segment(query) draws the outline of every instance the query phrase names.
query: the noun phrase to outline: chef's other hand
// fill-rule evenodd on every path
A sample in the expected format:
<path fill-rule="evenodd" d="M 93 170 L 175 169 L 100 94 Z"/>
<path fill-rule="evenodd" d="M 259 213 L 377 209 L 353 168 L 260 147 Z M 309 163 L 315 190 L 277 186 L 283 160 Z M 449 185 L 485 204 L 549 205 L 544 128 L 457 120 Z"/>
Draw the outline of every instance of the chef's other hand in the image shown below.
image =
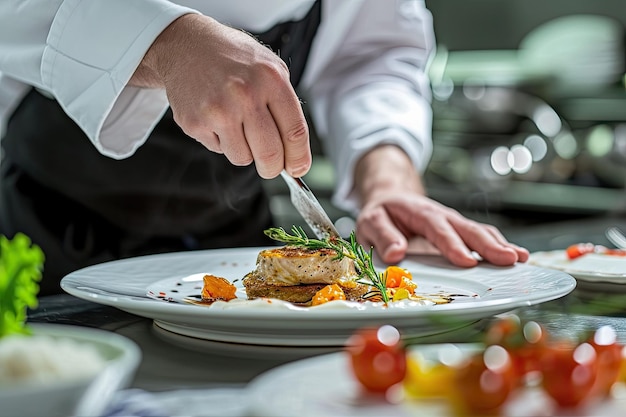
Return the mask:
<path fill-rule="evenodd" d="M 189 14 L 179 18 L 167 27 L 152 44 L 130 82 L 132 85 L 153 88 L 165 88 L 175 120 L 185 133 L 199 141 L 211 151 L 224 154 L 233 165 L 244 166 L 254 162 L 260 177 L 275 178 L 283 168 L 296 177 L 307 173 L 312 161 L 307 124 L 299 99 L 290 83 L 288 67 L 276 54 L 248 34 L 221 24 L 208 16 Z"/>
<path fill-rule="evenodd" d="M 478 262 L 472 251 L 494 265 L 505 266 L 527 261 L 529 256 L 528 250 L 508 242 L 496 227 L 466 218 L 457 211 L 441 204 L 425 196 L 419 177 L 406 156 L 400 149 L 394 146 L 383 146 L 367 154 L 357 165 L 356 185 L 363 202 L 361 210 L 357 218 L 356 235 L 359 242 L 367 248 L 373 246 L 382 261 L 388 264 L 396 264 L 406 256 L 409 238 L 423 237 L 435 247 L 452 263 L 458 266 L 467 267 L 475 266 Z"/>

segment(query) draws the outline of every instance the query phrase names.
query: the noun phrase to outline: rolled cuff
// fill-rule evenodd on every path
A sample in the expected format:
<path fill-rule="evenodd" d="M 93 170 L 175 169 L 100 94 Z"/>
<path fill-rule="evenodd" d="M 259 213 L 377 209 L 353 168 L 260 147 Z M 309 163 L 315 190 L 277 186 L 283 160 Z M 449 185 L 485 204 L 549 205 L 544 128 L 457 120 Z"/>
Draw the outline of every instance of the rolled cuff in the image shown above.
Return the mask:
<path fill-rule="evenodd" d="M 68 115 L 79 125 L 100 152 L 111 157 L 122 158 L 129 156 L 143 143 L 168 106 L 164 92 L 156 90 L 142 90 L 126 86 L 144 55 L 158 35 L 176 18 L 197 11 L 162 0 L 108 0 L 104 2 L 88 2 L 77 0 L 65 0 L 59 9 L 52 24 L 42 59 L 42 79 L 45 87 L 52 93 Z M 94 39 L 88 42 L 84 39 L 86 33 Z M 121 117 L 122 112 L 130 112 Z"/>

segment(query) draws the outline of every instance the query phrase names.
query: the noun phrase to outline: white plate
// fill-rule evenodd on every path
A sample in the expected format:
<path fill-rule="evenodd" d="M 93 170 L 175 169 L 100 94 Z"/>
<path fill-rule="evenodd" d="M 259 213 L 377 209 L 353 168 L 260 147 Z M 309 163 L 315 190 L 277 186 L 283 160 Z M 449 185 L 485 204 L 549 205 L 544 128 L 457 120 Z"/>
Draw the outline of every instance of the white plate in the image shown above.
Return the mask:
<path fill-rule="evenodd" d="M 248 415 L 262 417 L 266 416 L 281 417 L 360 417 L 377 416 L 412 417 L 416 416 L 433 417 L 456 417 L 445 402 L 440 400 L 430 400 L 406 399 L 393 403 L 387 402 L 383 398 L 363 393 L 351 373 L 348 357 L 345 351 L 296 361 L 270 370 L 255 378 L 248 386 Z M 567 416 L 575 415 L 581 417 L 587 416 L 622 417 L 626 408 L 626 398 L 608 400 L 583 407 L 582 404 L 573 414 L 572 410 L 559 410 L 541 389 L 528 389 L 520 392 L 506 403 L 500 415 L 504 417 Z M 421 353 L 426 358 L 434 359 L 435 355 L 446 345 L 423 345 L 412 348 L 411 354 Z M 466 355 L 478 346 L 471 344 L 455 345 Z"/>
<path fill-rule="evenodd" d="M 466 326 L 480 319 L 519 307 L 531 305 L 555 299 L 567 294 L 575 288 L 576 281 L 567 273 L 521 264 L 510 267 L 497 267 L 485 264 L 467 269 L 452 266 L 440 256 L 411 256 L 399 264 L 412 273 L 419 292 L 430 293 L 439 291 L 462 295 L 449 304 L 430 306 L 419 305 L 390 308 L 383 308 L 372 303 L 360 303 L 360 308 L 347 308 L 340 302 L 329 303 L 318 308 L 287 307 L 287 303 L 275 303 L 244 301 L 233 303 L 216 303 L 210 307 L 157 300 L 146 295 L 150 289 L 170 291 L 186 278 L 197 279 L 197 274 L 209 273 L 227 278 L 240 287 L 243 276 L 254 269 L 257 256 L 261 248 L 238 248 L 153 255 L 104 263 L 76 271 L 63 278 L 60 285 L 65 291 L 80 298 L 111 306 L 155 320 L 155 324 L 167 330 L 188 336 L 225 342 L 265 345 L 300 346 L 340 346 L 355 329 L 368 325 L 383 323 L 394 324 L 407 336 L 415 337 L 436 334 Z"/>
<path fill-rule="evenodd" d="M 586 254 L 572 260 L 568 259 L 565 250 L 552 250 L 532 253 L 528 262 L 534 265 L 546 268 L 550 268 L 568 273 L 577 279 L 590 282 L 598 282 L 622 284 L 626 284 L 626 257 L 592 253 Z"/>

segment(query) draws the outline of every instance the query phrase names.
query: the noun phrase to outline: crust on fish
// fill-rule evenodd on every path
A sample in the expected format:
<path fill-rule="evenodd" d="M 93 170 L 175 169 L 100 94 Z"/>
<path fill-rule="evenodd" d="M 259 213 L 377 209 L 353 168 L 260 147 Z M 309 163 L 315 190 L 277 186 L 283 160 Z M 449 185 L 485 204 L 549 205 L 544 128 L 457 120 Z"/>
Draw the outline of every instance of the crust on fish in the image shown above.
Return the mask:
<path fill-rule="evenodd" d="M 311 284 L 293 285 L 289 286 L 268 284 L 266 280 L 255 272 L 251 272 L 244 277 L 243 284 L 245 286 L 247 295 L 249 299 L 260 298 L 273 298 L 291 302 L 293 303 L 306 305 L 310 303 L 314 295 L 320 290 L 330 284 Z M 373 290 L 372 286 L 356 283 L 351 287 L 344 287 L 339 283 L 348 301 L 364 301 L 364 296 Z"/>

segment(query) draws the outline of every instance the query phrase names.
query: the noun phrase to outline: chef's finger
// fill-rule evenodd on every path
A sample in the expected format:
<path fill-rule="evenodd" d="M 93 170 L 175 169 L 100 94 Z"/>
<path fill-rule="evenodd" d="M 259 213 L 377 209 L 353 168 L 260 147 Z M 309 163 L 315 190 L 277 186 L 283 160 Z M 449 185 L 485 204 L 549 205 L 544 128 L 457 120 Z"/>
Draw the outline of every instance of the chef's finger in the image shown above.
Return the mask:
<path fill-rule="evenodd" d="M 300 177 L 306 174 L 310 168 L 312 160 L 309 138 L 309 129 L 299 100 L 293 89 L 283 88 L 275 91 L 268 104 L 269 110 L 272 115 L 281 138 L 284 151 L 284 167 L 287 172 L 293 176 Z"/>
<path fill-rule="evenodd" d="M 271 113 L 266 106 L 258 111 L 248 114 L 245 120 L 244 127 L 244 133 L 253 157 L 258 172 L 261 177 L 267 179 L 277 177 L 283 169 L 285 164 L 283 143 L 279 132 Z"/>
<path fill-rule="evenodd" d="M 404 235 L 396 226 L 382 205 L 363 213 L 357 220 L 357 238 L 366 249 L 372 246 L 375 248 L 376 252 L 385 263 L 392 264 L 399 262 L 405 257 L 408 243 Z"/>

